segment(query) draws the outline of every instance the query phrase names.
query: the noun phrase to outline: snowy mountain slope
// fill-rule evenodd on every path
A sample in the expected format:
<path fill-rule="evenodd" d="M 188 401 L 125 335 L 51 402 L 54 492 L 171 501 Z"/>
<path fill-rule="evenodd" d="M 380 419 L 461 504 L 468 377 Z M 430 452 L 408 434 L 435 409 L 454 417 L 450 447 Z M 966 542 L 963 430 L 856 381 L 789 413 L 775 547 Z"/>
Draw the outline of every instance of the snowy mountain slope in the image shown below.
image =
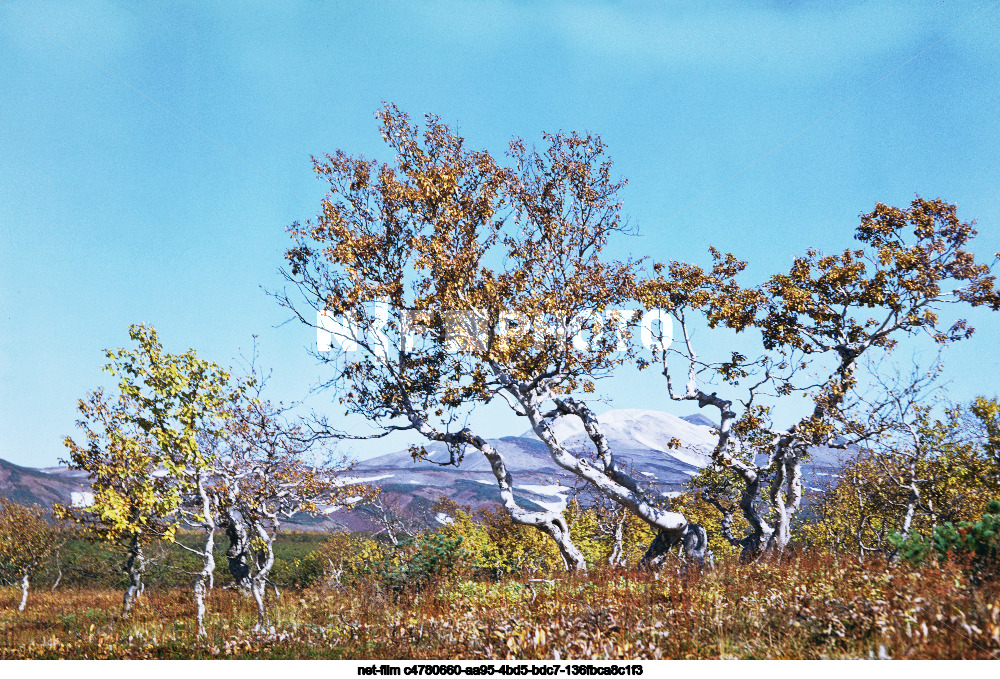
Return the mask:
<path fill-rule="evenodd" d="M 597 417 L 613 451 L 625 457 L 632 457 L 644 450 L 648 454 L 661 453 L 661 464 L 681 469 L 702 468 L 710 462 L 710 453 L 717 440 L 710 427 L 696 424 L 666 412 L 637 409 L 619 409 L 605 412 Z M 579 420 L 575 417 L 563 417 L 555 422 L 553 428 L 558 438 L 572 450 L 582 452 L 594 449 Z M 670 446 L 675 440 L 681 445 L 678 449 Z M 534 437 L 533 432 L 526 432 L 522 437 Z"/>
<path fill-rule="evenodd" d="M 674 492 L 710 462 L 710 452 L 716 441 L 713 422 L 699 413 L 682 418 L 665 412 L 637 409 L 608 411 L 597 416 L 622 468 L 631 468 L 637 479 L 657 483 L 662 492 Z M 409 514 L 434 520 L 433 504 L 443 496 L 476 509 L 499 501 L 497 482 L 484 455 L 471 448 L 458 468 L 433 463 L 448 461 L 447 448 L 441 444 L 427 444 L 430 460 L 414 460 L 407 449 L 359 462 L 344 483 L 366 483 L 379 487 Z M 503 453 L 513 480 L 517 500 L 530 509 L 552 509 L 564 507 L 572 488 L 582 485 L 578 479 L 555 464 L 546 447 L 530 430 L 521 435 L 490 439 L 490 443 Z M 60 468 L 41 470 L 19 468 L 0 461 L 0 494 L 20 499 L 46 502 L 72 500 L 74 494 L 90 490 L 85 475 Z M 842 463 L 853 451 L 815 448 L 803 471 L 807 492 L 819 490 L 835 481 Z M 557 436 L 573 453 L 589 458 L 596 453 L 578 418 L 563 417 L 552 424 Z M 340 510 L 329 517 L 331 521 L 347 523 L 354 530 L 366 527 Z M 675 439 L 680 447 L 671 447 Z"/>
<path fill-rule="evenodd" d="M 657 475 L 661 481 L 680 483 L 710 462 L 709 455 L 715 440 L 712 429 L 660 411 L 629 409 L 608 411 L 598 417 L 612 448 L 625 464 L 631 463 L 644 469 L 650 466 L 664 475 Z M 488 441 L 503 453 L 509 471 L 561 475 L 567 474 L 552 461 L 546 446 L 529 430 L 520 436 L 509 436 Z M 448 471 L 449 467 L 437 465 L 450 459 L 444 444 L 434 443 L 425 446 L 429 460 L 414 460 L 408 450 L 401 451 L 368 459 L 356 465 L 355 470 L 360 475 L 391 470 L 407 473 L 435 470 Z M 573 453 L 586 457 L 594 454 L 595 448 L 583 429 L 578 417 L 562 417 L 551 425 L 557 437 Z M 458 470 L 467 473 L 492 473 L 488 461 L 479 451 L 469 447 Z M 677 449 L 670 445 L 675 439 L 680 445 Z"/>
<path fill-rule="evenodd" d="M 658 483 L 662 491 L 676 491 L 695 474 L 710 463 L 710 453 L 716 442 L 715 423 L 699 413 L 682 418 L 665 412 L 639 409 L 609 410 L 597 417 L 621 466 L 632 469 L 638 479 Z M 468 449 L 460 467 L 441 466 L 426 460 L 414 461 L 408 450 L 387 454 L 361 462 L 354 469 L 359 476 L 383 475 L 375 484 L 406 502 L 417 496 L 430 503 L 444 494 L 462 503 L 477 506 L 498 501 L 497 485 L 486 458 L 476 449 Z M 543 443 L 529 430 L 518 436 L 490 439 L 490 443 L 504 454 L 508 469 L 513 475 L 517 500 L 539 509 L 564 505 L 567 494 L 559 488 L 571 488 L 579 483 L 576 477 L 555 465 Z M 820 448 L 812 450 L 811 459 L 803 466 L 806 489 L 818 490 L 834 481 L 842 459 L 850 455 L 850 451 Z M 582 457 L 591 457 L 596 452 L 577 417 L 562 417 L 551 424 L 555 434 L 570 451 Z M 440 444 L 428 444 L 430 460 L 441 463 L 448 460 L 446 448 Z M 546 488 L 545 494 L 535 491 Z"/>
<path fill-rule="evenodd" d="M 647 410 L 611 410 L 598 417 L 621 465 L 634 467 L 649 482 L 658 482 L 667 490 L 676 490 L 710 461 L 709 454 L 714 441 L 711 427 L 663 412 Z M 418 507 L 445 494 L 463 505 L 480 506 L 498 501 L 497 484 L 487 460 L 478 450 L 468 448 L 460 466 L 456 468 L 434 464 L 449 460 L 446 446 L 434 443 L 426 446 L 429 460 L 414 460 L 408 451 L 400 451 L 365 460 L 354 467 L 354 474 L 360 477 L 382 477 L 374 483 L 405 504 L 419 497 Z M 535 509 L 565 507 L 570 489 L 579 483 L 574 476 L 556 465 L 545 445 L 529 430 L 522 435 L 491 439 L 490 443 L 503 453 L 509 471 L 513 476 L 517 500 Z M 552 424 L 556 435 L 575 455 L 592 457 L 596 451 L 578 418 L 563 417 Z M 674 439 L 680 443 L 679 448 L 670 446 Z"/>

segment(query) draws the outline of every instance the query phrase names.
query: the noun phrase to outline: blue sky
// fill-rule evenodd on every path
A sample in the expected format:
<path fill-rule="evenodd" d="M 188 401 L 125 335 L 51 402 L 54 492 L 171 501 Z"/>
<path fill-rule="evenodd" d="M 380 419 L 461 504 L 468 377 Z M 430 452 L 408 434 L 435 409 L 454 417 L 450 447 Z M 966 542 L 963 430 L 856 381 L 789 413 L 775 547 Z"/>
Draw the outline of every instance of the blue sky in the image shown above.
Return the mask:
<path fill-rule="evenodd" d="M 372 114 L 387 100 L 416 115 L 432 111 L 457 127 L 471 145 L 501 154 L 512 135 L 537 140 L 542 130 L 584 130 L 602 134 L 618 171 L 629 179 L 624 210 L 642 235 L 619 247 L 656 258 L 704 261 L 710 243 L 751 260 L 751 278 L 783 269 L 808 246 L 837 251 L 849 242 L 860 213 L 880 202 L 905 206 L 917 193 L 958 203 L 962 218 L 979 220 L 978 255 L 1000 251 L 1000 5 L 981 2 L 498 2 L 457 1 L 229 3 L 0 2 L 0 457 L 23 465 L 50 466 L 65 454 L 60 439 L 75 432 L 75 402 L 102 382 L 103 348 L 126 345 L 129 323 L 151 322 L 169 351 L 195 347 L 201 356 L 229 365 L 258 338 L 262 363 L 273 369 L 272 398 L 299 401 L 322 374 L 306 351 L 315 336 L 295 323 L 261 290 L 278 288 L 288 223 L 315 215 L 324 188 L 313 176 L 308 156 L 342 149 L 388 160 Z M 997 393 L 996 319 L 976 313 L 977 337 L 946 356 L 954 398 Z M 625 376 L 608 385 L 609 406 L 671 408 L 660 380 Z M 487 436 L 519 432 L 527 427 L 493 410 L 476 423 Z M 403 446 L 397 440 L 353 448 L 359 457 Z M 329 393 L 308 402 L 334 415 Z"/>

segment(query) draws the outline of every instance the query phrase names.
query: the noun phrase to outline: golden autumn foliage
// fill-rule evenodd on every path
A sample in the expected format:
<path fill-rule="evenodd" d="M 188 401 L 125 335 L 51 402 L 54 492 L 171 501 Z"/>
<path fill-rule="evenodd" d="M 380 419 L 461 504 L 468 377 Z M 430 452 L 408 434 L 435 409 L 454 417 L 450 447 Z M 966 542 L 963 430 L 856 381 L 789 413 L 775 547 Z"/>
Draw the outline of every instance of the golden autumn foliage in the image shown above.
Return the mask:
<path fill-rule="evenodd" d="M 907 209 L 880 204 L 864 215 L 855 233 L 856 246 L 831 255 L 811 249 L 795 260 L 787 273 L 775 274 L 758 286 L 744 286 L 736 280 L 748 264 L 711 248 L 713 267 L 707 269 L 677 261 L 654 267 L 657 275 L 643 285 L 645 303 L 667 309 L 679 327 L 679 341 L 653 358 L 665 374 L 670 399 L 716 408 L 720 421 L 712 468 L 699 475 L 707 501 L 716 503 L 724 517 L 719 527 L 725 532 L 739 513 L 750 531 L 744 536 L 730 535 L 730 541 L 741 545 L 747 557 L 788 546 L 803 498 L 802 467 L 811 446 L 839 445 L 838 439 L 861 441 L 873 433 L 857 422 L 860 361 L 891 352 L 903 337 L 922 333 L 941 346 L 971 337 L 972 329 L 963 318 L 944 320 L 947 304 L 1000 310 L 1000 292 L 996 288 L 991 265 L 977 260 L 969 248 L 976 234 L 973 223 L 959 220 L 956 205 L 916 197 Z M 711 359 L 699 355 L 691 338 L 698 321 L 710 329 L 725 328 L 759 339 L 761 351 L 755 355 L 742 349 Z M 810 410 L 790 423 L 784 411 L 792 397 L 809 398 Z M 709 393 L 709 383 L 723 388 Z"/>
<path fill-rule="evenodd" d="M 996 424 L 1000 406 L 996 400 L 979 397 L 968 407 L 957 406 L 947 409 L 942 417 L 933 417 L 929 410 L 918 409 L 912 423 L 915 435 L 910 441 L 895 439 L 896 448 L 863 451 L 842 470 L 838 482 L 821 496 L 801 530 L 803 539 L 816 547 L 851 553 L 862 559 L 871 554 L 890 555 L 895 551 L 888 539 L 893 533 L 910 531 L 929 537 L 934 527 L 949 522 L 976 521 L 985 511 L 989 501 L 1000 497 L 1000 459 L 997 455 L 998 430 Z M 906 522 L 908 508 L 911 519 Z"/>
<path fill-rule="evenodd" d="M 31 579 L 59 547 L 62 541 L 61 528 L 53 519 L 50 511 L 42 507 L 21 505 L 5 497 L 0 497 L 0 569 L 18 581 L 22 591 L 22 596 L 18 610 L 25 610 Z"/>

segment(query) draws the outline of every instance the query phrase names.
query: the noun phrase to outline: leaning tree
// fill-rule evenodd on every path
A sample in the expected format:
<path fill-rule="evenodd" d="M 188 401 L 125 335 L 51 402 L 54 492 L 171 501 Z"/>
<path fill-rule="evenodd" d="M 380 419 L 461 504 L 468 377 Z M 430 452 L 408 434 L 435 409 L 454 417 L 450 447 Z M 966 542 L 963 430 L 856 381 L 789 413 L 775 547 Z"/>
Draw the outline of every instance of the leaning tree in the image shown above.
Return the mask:
<path fill-rule="evenodd" d="M 746 288 L 736 280 L 747 263 L 712 250 L 714 263 L 710 270 L 679 262 L 656 266 L 656 274 L 643 285 L 647 305 L 668 311 L 673 319 L 677 341 L 661 347 L 652 360 L 664 373 L 669 398 L 716 409 L 719 419 L 717 444 L 712 453 L 713 467 L 705 477 L 709 500 L 724 513 L 723 527 L 728 526 L 738 508 L 749 527 L 747 536 L 726 535 L 730 542 L 743 548 L 746 557 L 785 549 L 790 539 L 793 519 L 803 503 L 802 465 L 816 446 L 839 446 L 868 437 L 871 427 L 858 424 L 861 359 L 891 352 L 905 336 L 922 335 L 939 346 L 970 338 L 973 330 L 965 320 L 944 321 L 941 314 L 946 305 L 1000 309 L 1000 300 L 990 266 L 977 261 L 968 248 L 976 233 L 972 223 L 960 221 L 955 205 L 917 197 L 907 209 L 878 204 L 871 213 L 862 214 L 854 248 L 830 255 L 811 250 L 794 261 L 788 273 L 774 275 L 760 285 Z M 716 361 L 698 354 L 691 330 L 700 323 L 715 331 L 726 328 L 759 341 L 757 352 L 746 351 L 747 343 Z M 811 405 L 804 414 L 789 417 L 789 401 L 805 396 Z M 719 488 L 730 490 L 730 497 L 720 497 Z"/>
<path fill-rule="evenodd" d="M 383 137 L 397 155 L 393 164 L 381 164 L 339 152 L 313 164 L 331 189 L 316 220 L 289 228 L 296 245 L 287 252 L 287 279 L 299 289 L 309 314 L 285 294 L 279 298 L 303 322 L 340 341 L 341 351 L 316 355 L 335 370 L 326 386 L 335 387 L 346 412 L 361 415 L 378 428 L 370 436 L 410 430 L 448 447 L 450 464 L 458 465 L 469 448 L 481 451 L 490 462 L 504 506 L 515 523 L 535 526 L 556 540 L 568 568 L 585 569 L 582 555 L 572 542 L 566 521 L 558 512 L 529 510 L 519 503 L 503 454 L 466 424 L 473 408 L 499 399 L 528 420 L 556 463 L 662 532 L 651 559 L 684 537 L 703 546 L 705 538 L 680 515 L 661 506 L 621 469 L 587 401 L 598 381 L 631 356 L 627 341 L 633 316 L 613 308 L 636 300 L 639 261 L 610 259 L 603 251 L 610 238 L 624 230 L 618 193 L 625 182 L 614 178 L 600 138 L 575 134 L 544 135 L 544 150 L 529 149 L 519 139 L 510 143 L 510 165 L 502 166 L 488 152 L 467 150 L 464 140 L 431 115 L 422 136 L 406 115 L 390 105 L 379 112 Z M 558 417 L 581 417 L 594 449 L 592 456 L 575 454 L 555 434 L 551 423 Z M 325 423 L 321 429 L 328 435 L 350 437 Z"/>

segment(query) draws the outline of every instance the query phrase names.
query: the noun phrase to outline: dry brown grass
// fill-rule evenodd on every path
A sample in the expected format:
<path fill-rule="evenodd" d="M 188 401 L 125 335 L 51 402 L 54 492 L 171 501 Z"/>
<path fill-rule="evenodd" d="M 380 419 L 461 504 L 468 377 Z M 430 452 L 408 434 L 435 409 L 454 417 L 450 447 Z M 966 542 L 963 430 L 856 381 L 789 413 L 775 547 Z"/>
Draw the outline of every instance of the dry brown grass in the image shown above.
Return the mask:
<path fill-rule="evenodd" d="M 974 587 L 960 568 L 865 565 L 825 555 L 743 567 L 727 561 L 710 573 L 690 574 L 607 571 L 542 584 L 511 578 L 497 583 L 462 580 L 438 581 L 419 591 L 392 591 L 368 583 L 346 590 L 313 590 L 283 593 L 272 609 L 273 627 L 265 634 L 252 633 L 254 614 L 252 603 L 229 591 L 215 591 L 209 599 L 208 638 L 197 641 L 193 627 L 193 605 L 187 591 L 149 592 L 130 621 L 118 620 L 120 593 L 106 590 L 34 592 L 24 614 L 16 613 L 17 591 L 0 591 L 0 657 L 144 658 L 213 657 L 272 658 L 519 659 L 648 658 L 866 658 L 881 652 L 895 658 L 1000 658 L 1000 590 L 995 583 Z"/>

